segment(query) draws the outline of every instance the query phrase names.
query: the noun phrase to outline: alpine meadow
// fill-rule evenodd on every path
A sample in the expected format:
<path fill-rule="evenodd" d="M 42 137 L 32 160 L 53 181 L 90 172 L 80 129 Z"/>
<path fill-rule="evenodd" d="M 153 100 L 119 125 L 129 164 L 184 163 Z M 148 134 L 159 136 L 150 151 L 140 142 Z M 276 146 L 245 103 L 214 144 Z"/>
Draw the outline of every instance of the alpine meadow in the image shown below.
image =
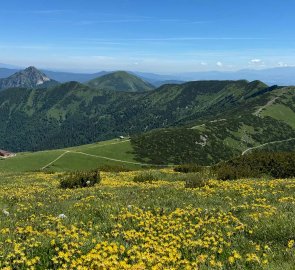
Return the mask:
<path fill-rule="evenodd" d="M 125 270 L 295 270 L 295 39 L 294 1 L 288 0 L 283 4 L 276 0 L 247 1 L 187 0 L 140 1 L 130 0 L 68 1 L 4 0 L 0 10 L 0 87 L 0 269 L 7 270 Z"/>

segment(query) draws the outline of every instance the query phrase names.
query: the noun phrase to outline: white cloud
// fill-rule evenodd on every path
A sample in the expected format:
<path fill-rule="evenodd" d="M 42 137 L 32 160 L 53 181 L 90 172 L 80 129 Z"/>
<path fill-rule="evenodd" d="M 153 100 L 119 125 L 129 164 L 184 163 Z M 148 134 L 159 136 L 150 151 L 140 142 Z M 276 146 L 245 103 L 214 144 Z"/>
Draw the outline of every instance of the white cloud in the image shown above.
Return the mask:
<path fill-rule="evenodd" d="M 248 62 L 250 66 L 250 67 L 254 67 L 261 68 L 266 66 L 263 60 L 258 58 L 254 58 L 256 59 L 252 59 Z"/>
<path fill-rule="evenodd" d="M 278 62 L 278 66 L 281 67 L 288 67 L 289 65 L 283 62 Z"/>
<path fill-rule="evenodd" d="M 202 61 L 200 64 L 203 66 L 207 66 L 209 64 L 206 62 Z"/>
<path fill-rule="evenodd" d="M 223 65 L 223 63 L 219 61 L 215 64 L 219 67 L 222 67 Z"/>
<path fill-rule="evenodd" d="M 251 61 L 250 59 L 250 63 L 255 64 L 259 64 L 263 63 L 261 59 L 252 59 Z"/>

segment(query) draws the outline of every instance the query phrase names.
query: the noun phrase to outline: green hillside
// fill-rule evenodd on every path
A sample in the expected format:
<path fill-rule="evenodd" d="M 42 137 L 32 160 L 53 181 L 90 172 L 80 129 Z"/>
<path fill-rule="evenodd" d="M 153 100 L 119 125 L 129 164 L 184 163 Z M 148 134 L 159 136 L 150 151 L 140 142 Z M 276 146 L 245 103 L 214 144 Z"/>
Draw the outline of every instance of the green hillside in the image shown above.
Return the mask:
<path fill-rule="evenodd" d="M 281 91 L 277 92 L 273 97 L 273 98 L 270 103 L 265 106 L 261 111 L 261 116 L 264 117 L 268 116 L 280 121 L 282 121 L 288 124 L 293 128 L 295 128 L 295 97 L 294 88 L 292 87 L 286 87 Z"/>
<path fill-rule="evenodd" d="M 257 119 L 250 115 L 245 115 L 244 118 L 227 119 L 226 121 L 208 123 L 200 128 L 180 128 L 160 129 L 141 134 L 133 137 L 131 142 L 136 156 L 138 160 L 145 159 L 152 163 L 164 164 L 197 163 L 201 165 L 211 165 L 230 158 L 240 155 L 249 148 L 257 148 L 280 151 L 290 151 L 295 150 L 294 143 L 295 139 L 295 131 L 285 123 L 277 121 L 271 118 L 261 119 Z M 293 141 L 289 141 L 290 137 L 294 139 Z"/>
<path fill-rule="evenodd" d="M 142 167 L 142 165 L 133 159 L 132 148 L 129 140 L 123 140 L 115 139 L 115 140 L 100 142 L 92 144 L 62 149 L 36 152 L 29 152 L 19 153 L 14 157 L 6 159 L 0 159 L 0 172 L 14 172 L 37 171 L 59 171 L 80 170 L 100 168 L 105 168 L 109 166 L 130 169 L 138 169 Z"/>
<path fill-rule="evenodd" d="M 225 114 L 228 109 L 237 108 L 243 103 L 247 104 L 243 100 L 239 100 L 243 93 L 248 91 L 249 86 L 247 81 L 203 81 L 187 83 L 182 85 L 166 85 L 150 92 L 137 93 L 119 92 L 108 90 L 94 89 L 76 82 L 67 83 L 44 91 L 37 89 L 24 89 L 16 88 L 7 90 L 0 93 L 0 148 L 16 151 L 44 150 L 84 144 L 102 140 L 106 140 L 123 135 L 130 135 L 158 128 L 183 125 L 190 123 L 195 123 L 200 120 L 213 118 L 220 114 Z M 259 99 L 263 105 L 263 100 Z"/>
<path fill-rule="evenodd" d="M 227 160 L 244 152 L 249 152 L 253 149 L 281 151 L 291 151 L 295 150 L 295 123 L 294 88 L 292 87 L 272 89 L 265 92 L 261 97 L 253 99 L 245 98 L 245 104 L 241 103 L 237 108 L 233 108 L 230 112 L 226 111 L 215 119 L 184 128 L 160 129 L 134 136 L 131 141 L 138 159 L 144 158 L 153 163 L 157 162 L 165 164 L 170 163 L 188 163 L 195 162 L 204 165 L 214 164 L 223 160 Z"/>
<path fill-rule="evenodd" d="M 153 163 L 180 163 L 192 161 L 204 164 L 209 164 L 240 154 L 247 149 L 271 142 L 285 140 L 294 137 L 295 109 L 294 87 L 270 87 L 259 81 L 250 82 L 243 80 L 238 81 L 202 81 L 190 82 L 180 85 L 165 85 L 153 91 L 135 93 L 96 89 L 76 82 L 67 83 L 46 90 L 13 88 L 0 92 L 0 149 L 8 150 L 17 152 L 56 149 L 87 144 L 99 141 L 130 135 L 137 160 L 148 160 Z M 169 133 L 169 139 L 165 138 Z"/>
<path fill-rule="evenodd" d="M 92 80 L 87 83 L 87 85 L 93 88 L 102 89 L 112 90 L 116 91 L 137 92 L 149 91 L 154 89 L 155 87 L 149 83 L 134 75 L 126 72 L 124 71 L 117 71 L 119 72 L 110 73 Z"/>

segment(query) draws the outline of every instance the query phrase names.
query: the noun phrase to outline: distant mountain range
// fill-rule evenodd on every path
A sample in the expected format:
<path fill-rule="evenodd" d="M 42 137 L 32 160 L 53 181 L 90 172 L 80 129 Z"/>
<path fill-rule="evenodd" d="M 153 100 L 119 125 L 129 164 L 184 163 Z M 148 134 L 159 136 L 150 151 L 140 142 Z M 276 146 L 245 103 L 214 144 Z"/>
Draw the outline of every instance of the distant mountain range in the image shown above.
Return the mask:
<path fill-rule="evenodd" d="M 75 81 L 81 82 L 83 83 L 107 74 L 111 72 L 104 71 L 100 72 L 91 74 L 83 73 L 79 73 L 63 72 L 46 70 L 42 70 L 40 71 L 47 75 L 46 76 L 62 83 L 64 82 Z M 7 65 L 0 64 L 0 79 L 2 78 L 6 78 L 24 69 L 21 68 L 8 68 L 6 67 Z"/>
<path fill-rule="evenodd" d="M 20 70 L 23 69 L 19 66 L 13 65 L 8 64 L 0 63 L 0 69 L 2 68 L 13 69 Z"/>
<path fill-rule="evenodd" d="M 246 69 L 237 71 L 225 72 L 217 71 L 195 72 L 188 72 L 166 75 L 150 73 L 127 71 L 132 74 L 133 74 L 150 83 L 158 87 L 164 84 L 172 82 L 175 83 L 181 83 L 186 81 L 203 80 L 238 80 L 245 79 L 250 81 L 257 80 L 263 81 L 270 85 L 295 85 L 295 67 L 277 67 L 279 68 L 261 69 L 262 70 Z M 108 71 L 103 71 L 91 74 L 83 73 L 60 72 L 56 71 L 42 70 L 43 73 L 54 80 L 61 82 L 76 81 L 84 83 L 112 72 Z M 20 68 L 4 64 L 0 64 L 0 78 L 5 78 L 20 70 Z"/>
<path fill-rule="evenodd" d="M 103 72 L 96 74 L 98 77 L 84 83 L 93 88 L 108 90 L 118 91 L 135 92 L 141 92 L 153 90 L 155 87 L 151 84 L 138 77 L 133 74 L 123 71 L 119 71 L 110 73 Z M 47 88 L 56 86 L 60 83 L 52 79 L 47 75 L 40 71 L 34 67 L 29 67 L 23 70 L 18 71 L 12 75 L 6 78 L 0 79 L 0 90 L 11 88 Z M 68 75 L 63 74 L 65 80 Z M 55 73 L 50 73 L 53 77 Z M 62 74 L 58 74 L 60 78 Z"/>
<path fill-rule="evenodd" d="M 177 78 L 181 80 L 238 80 L 245 79 L 251 81 L 256 80 L 260 80 L 270 85 L 295 85 L 295 67 L 280 67 L 276 68 L 264 69 L 259 70 L 247 69 L 237 71 L 223 72 L 219 71 L 203 72 L 181 73 L 177 75 Z"/>

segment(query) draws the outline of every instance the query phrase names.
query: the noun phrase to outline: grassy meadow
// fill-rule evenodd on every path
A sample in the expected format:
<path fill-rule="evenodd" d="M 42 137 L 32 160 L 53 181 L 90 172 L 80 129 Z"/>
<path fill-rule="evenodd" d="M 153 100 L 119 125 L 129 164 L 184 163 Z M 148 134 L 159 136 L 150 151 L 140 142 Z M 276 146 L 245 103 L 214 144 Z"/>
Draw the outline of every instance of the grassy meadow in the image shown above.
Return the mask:
<path fill-rule="evenodd" d="M 136 171 L 116 173 L 101 172 L 102 182 L 94 187 L 71 189 L 60 189 L 59 184 L 59 174 L 39 172 L 31 173 L 1 173 L 0 190 L 0 269 L 164 269 L 252 269 L 289 270 L 294 269 L 295 261 L 294 235 L 295 223 L 295 183 L 294 179 L 282 180 L 258 180 L 252 179 L 232 181 L 209 180 L 196 188 L 185 188 L 185 179 L 191 175 L 180 174 L 168 169 L 154 172 L 158 177 L 152 181 L 144 182 L 133 182 L 134 177 L 143 173 Z"/>
<path fill-rule="evenodd" d="M 97 143 L 62 149 L 44 151 L 32 152 L 18 153 L 15 157 L 7 159 L 0 159 L 0 171 L 5 172 L 15 172 L 42 171 L 59 172 L 73 170 L 83 170 L 94 169 L 98 167 L 111 166 L 122 166 L 131 169 L 137 169 L 141 167 L 134 159 L 133 150 L 129 140 L 122 140 L 114 139 L 114 140 L 98 142 Z"/>

